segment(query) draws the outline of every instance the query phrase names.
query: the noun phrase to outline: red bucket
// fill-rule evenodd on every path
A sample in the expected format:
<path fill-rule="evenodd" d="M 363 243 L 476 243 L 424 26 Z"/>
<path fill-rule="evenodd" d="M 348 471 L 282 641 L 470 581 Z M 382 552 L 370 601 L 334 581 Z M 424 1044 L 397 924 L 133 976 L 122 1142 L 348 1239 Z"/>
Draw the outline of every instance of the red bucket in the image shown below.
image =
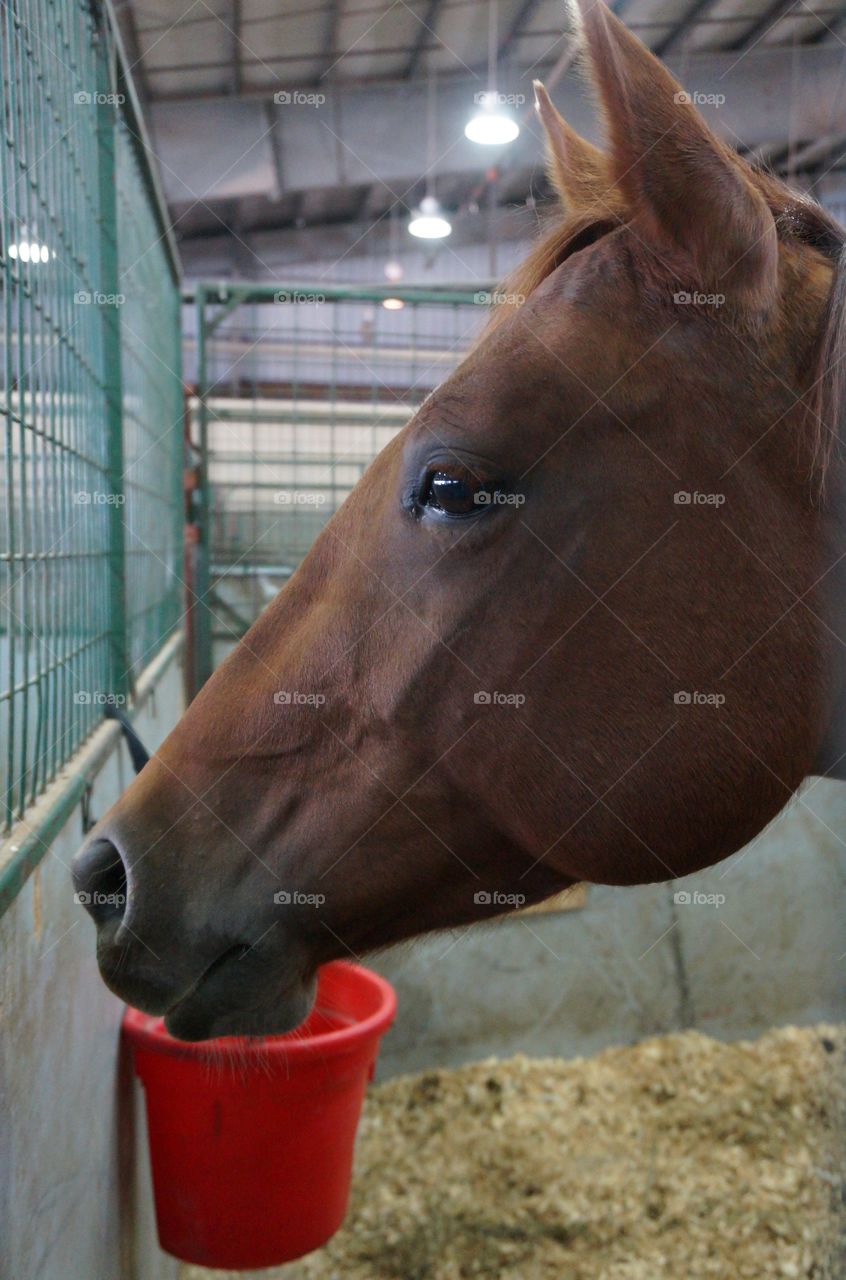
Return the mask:
<path fill-rule="evenodd" d="M 394 1020 L 397 999 L 389 983 L 370 970 L 345 962 L 334 962 L 321 968 L 315 1010 L 296 1032 L 255 1041 L 230 1037 L 190 1045 L 172 1038 L 158 1019 L 127 1008 L 122 1029 L 133 1048 L 136 1073 L 144 1084 L 159 1242 L 165 1251 L 183 1260 L 210 1267 L 248 1271 L 293 1260 L 325 1243 L 342 1224 L 348 1197 L 355 1135 L 367 1082 L 372 1076 L 381 1036 Z"/>

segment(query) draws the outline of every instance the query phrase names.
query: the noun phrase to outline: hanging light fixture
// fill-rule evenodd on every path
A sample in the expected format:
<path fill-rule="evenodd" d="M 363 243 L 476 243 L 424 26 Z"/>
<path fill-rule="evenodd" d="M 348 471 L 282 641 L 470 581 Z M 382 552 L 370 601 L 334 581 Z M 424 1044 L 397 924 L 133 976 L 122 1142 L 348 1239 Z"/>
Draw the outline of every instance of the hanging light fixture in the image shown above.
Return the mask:
<path fill-rule="evenodd" d="M 497 0 L 489 0 L 488 65 L 488 91 L 476 96 L 478 110 L 465 126 L 465 136 L 475 143 L 488 146 L 505 145 L 516 139 L 520 131 L 517 121 L 505 110 L 496 86 L 497 74 L 497 35 L 498 27 Z"/>
<path fill-rule="evenodd" d="M 417 208 L 412 210 L 408 228 L 410 234 L 421 239 L 443 239 L 451 234 L 452 226 L 435 196 L 432 176 L 436 163 L 435 145 L 436 141 L 435 110 L 435 75 L 433 65 L 429 63 L 427 117 L 427 150 L 426 193 Z"/>
<path fill-rule="evenodd" d="M 467 138 L 475 143 L 488 146 L 505 145 L 516 139 L 520 131 L 519 126 L 512 116 L 506 113 L 499 105 L 498 95 L 494 92 L 481 95 L 477 113 L 468 121 L 464 131 Z"/>
<path fill-rule="evenodd" d="M 413 236 L 424 239 L 438 239 L 443 238 L 451 234 L 452 228 L 450 223 L 436 198 L 430 194 L 422 199 L 419 207 L 413 211 L 408 229 Z"/>

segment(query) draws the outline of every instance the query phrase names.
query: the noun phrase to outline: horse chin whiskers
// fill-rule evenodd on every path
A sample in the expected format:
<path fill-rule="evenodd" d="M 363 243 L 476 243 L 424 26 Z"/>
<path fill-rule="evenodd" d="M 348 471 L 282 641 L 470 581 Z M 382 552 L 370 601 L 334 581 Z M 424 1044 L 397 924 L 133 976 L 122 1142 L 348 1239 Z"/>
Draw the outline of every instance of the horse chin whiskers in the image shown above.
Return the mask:
<path fill-rule="evenodd" d="M 310 975 L 303 972 L 301 964 L 293 965 L 288 955 L 283 966 L 267 947 L 260 952 L 257 944 L 238 943 L 228 947 L 205 969 L 198 979 L 169 1006 L 165 1013 L 165 1026 L 174 1037 L 188 1041 L 197 1041 L 224 1036 L 260 1036 L 284 1034 L 298 1027 L 310 1013 L 316 989 L 316 966 Z"/>
<path fill-rule="evenodd" d="M 266 977 L 258 993 L 247 993 L 239 989 L 227 992 L 217 992 L 211 1000 L 205 998 L 200 987 L 168 1012 L 164 1023 L 172 1036 L 189 1042 L 227 1036 L 256 1037 L 285 1034 L 294 1030 L 304 1022 L 313 1006 L 317 982 L 307 984 L 299 982 L 293 987 L 268 991 Z"/>

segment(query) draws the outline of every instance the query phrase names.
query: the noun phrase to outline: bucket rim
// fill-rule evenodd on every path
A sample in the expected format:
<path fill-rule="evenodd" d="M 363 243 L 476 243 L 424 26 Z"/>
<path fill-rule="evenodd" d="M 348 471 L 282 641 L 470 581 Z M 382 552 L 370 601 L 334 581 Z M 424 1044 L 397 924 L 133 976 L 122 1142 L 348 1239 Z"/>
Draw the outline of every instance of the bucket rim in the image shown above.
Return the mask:
<path fill-rule="evenodd" d="M 387 980 L 370 968 L 344 960 L 335 960 L 321 966 L 321 970 L 344 971 L 370 986 L 379 996 L 379 1006 L 365 1018 L 348 1025 L 305 1038 L 295 1038 L 290 1032 L 278 1036 L 252 1037 L 226 1036 L 191 1042 L 178 1040 L 167 1032 L 161 1016 L 149 1015 L 129 1005 L 125 1007 L 122 1023 L 122 1034 L 133 1047 L 166 1056 L 204 1060 L 212 1053 L 217 1063 L 228 1058 L 241 1066 L 252 1057 L 266 1062 L 269 1056 L 301 1061 L 355 1050 L 388 1030 L 396 1016 L 397 1000 L 395 989 Z"/>

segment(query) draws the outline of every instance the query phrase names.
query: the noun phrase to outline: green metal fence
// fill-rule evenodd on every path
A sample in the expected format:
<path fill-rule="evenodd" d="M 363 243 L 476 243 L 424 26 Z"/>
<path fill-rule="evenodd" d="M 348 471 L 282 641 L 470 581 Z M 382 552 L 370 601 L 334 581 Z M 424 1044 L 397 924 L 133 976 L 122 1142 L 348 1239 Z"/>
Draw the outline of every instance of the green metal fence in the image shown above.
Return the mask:
<path fill-rule="evenodd" d="M 2 61 L 2 139 L 0 143 L 0 424 L 4 433 L 0 478 L 3 506 L 0 540 L 0 724 L 3 830 L 8 832 L 102 718 L 105 702 L 129 700 L 136 679 L 178 623 L 182 601 L 182 401 L 178 264 L 123 51 L 110 8 L 76 0 L 16 0 L 0 4 L 0 57 Z"/>
<path fill-rule="evenodd" d="M 201 286 L 194 296 L 197 392 L 191 412 L 200 459 L 199 534 L 195 590 L 206 606 L 193 611 L 195 682 L 200 684 L 297 567 L 319 532 L 376 454 L 404 424 L 427 393 L 451 371 L 477 333 L 487 311 L 488 293 L 450 290 L 232 284 Z"/>

